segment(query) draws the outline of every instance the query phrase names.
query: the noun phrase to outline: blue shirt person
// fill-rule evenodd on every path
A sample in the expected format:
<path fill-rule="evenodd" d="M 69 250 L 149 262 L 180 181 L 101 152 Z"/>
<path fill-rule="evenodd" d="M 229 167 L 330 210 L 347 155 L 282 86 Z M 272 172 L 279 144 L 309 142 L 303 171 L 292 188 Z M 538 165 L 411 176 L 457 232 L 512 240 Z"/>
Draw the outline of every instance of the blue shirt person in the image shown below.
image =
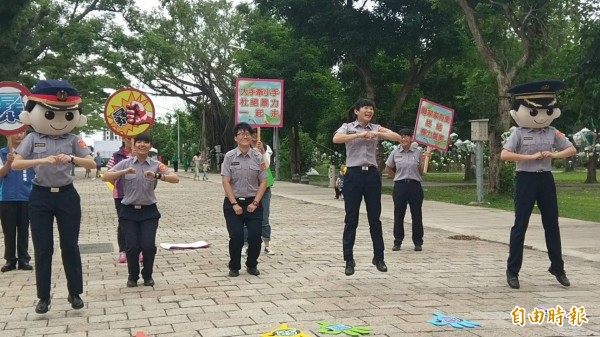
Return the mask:
<path fill-rule="evenodd" d="M 26 133 L 23 132 L 7 136 L 9 146 L 0 149 L 0 218 L 4 235 L 4 256 L 6 263 L 0 270 L 6 272 L 17 268 L 21 270 L 32 270 L 33 268 L 29 263 L 31 258 L 28 252 L 29 236 L 29 198 L 35 173 L 32 168 L 24 170 L 13 170 L 11 166 L 14 159 L 13 147 L 19 146 Z"/>

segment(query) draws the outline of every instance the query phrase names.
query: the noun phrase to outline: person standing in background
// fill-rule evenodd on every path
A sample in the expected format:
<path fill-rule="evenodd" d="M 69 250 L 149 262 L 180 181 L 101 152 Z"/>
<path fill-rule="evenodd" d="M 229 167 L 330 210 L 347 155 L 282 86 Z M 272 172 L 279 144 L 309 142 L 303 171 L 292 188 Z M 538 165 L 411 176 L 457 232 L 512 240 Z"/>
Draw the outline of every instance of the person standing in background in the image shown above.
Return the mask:
<path fill-rule="evenodd" d="M 225 154 L 223 163 L 222 176 L 222 183 L 225 194 L 223 205 L 223 210 L 229 236 L 229 250 L 230 260 L 228 264 L 230 277 L 237 277 L 241 268 L 241 254 L 244 243 L 244 226 L 248 228 L 248 256 L 246 260 L 247 273 L 257 276 L 261 273 L 257 268 L 258 260 L 261 250 L 261 232 L 263 213 L 262 201 L 267 185 L 267 171 L 263 156 L 257 151 L 251 148 L 252 142 L 252 127 L 246 123 L 240 123 L 235 126 L 233 131 L 237 147 Z"/>
<path fill-rule="evenodd" d="M 267 170 L 267 187 L 264 195 L 261 201 L 263 207 L 262 234 L 262 238 L 265 247 L 264 252 L 268 255 L 272 255 L 275 253 L 270 246 L 271 236 L 271 228 L 269 219 L 270 215 L 271 188 L 274 184 L 274 180 L 270 168 L 271 157 L 273 152 L 269 145 L 263 144 L 258 138 L 258 132 L 255 127 L 252 132 L 252 148 L 260 152 L 263 156 Z M 244 239 L 247 245 L 247 230 L 245 226 L 244 231 Z M 245 256 L 247 252 L 247 246 L 245 245 L 241 255 Z"/>
<path fill-rule="evenodd" d="M 97 152 L 97 154 L 94 158 L 94 161 L 96 165 L 96 169 L 95 178 L 93 179 L 100 177 L 101 172 L 101 168 L 103 164 L 103 160 L 100 154 L 100 152 Z"/>
<path fill-rule="evenodd" d="M 394 211 L 394 240 L 393 251 L 399 251 L 405 235 L 404 228 L 404 221 L 407 205 L 408 204 L 410 208 L 412 223 L 412 239 L 415 251 L 422 251 L 423 237 L 422 207 L 424 196 L 423 189 L 421 185 L 423 172 L 424 162 L 420 149 L 411 147 L 412 134 L 412 130 L 408 129 L 401 129 L 398 133 L 400 136 L 400 146 L 393 150 L 387 160 L 385 170 L 388 175 L 393 177 L 394 183 L 393 193 Z"/>
<path fill-rule="evenodd" d="M 345 144 L 347 172 L 344 178 L 345 224 L 343 235 L 343 255 L 346 262 L 345 274 L 349 276 L 355 273 L 355 263 L 353 253 L 359 218 L 360 205 L 364 196 L 374 255 L 372 262 L 380 272 L 387 272 L 387 267 L 384 261 L 384 245 L 381 219 L 381 178 L 377 169 L 376 153 L 379 140 L 384 139 L 395 141 L 400 141 L 400 135 L 379 125 L 371 123 L 375 112 L 375 105 L 372 100 L 360 98 L 348 112 L 349 123 L 344 123 L 335 133 L 333 137 L 333 144 Z"/>
<path fill-rule="evenodd" d="M 31 257 L 28 252 L 29 236 L 29 198 L 32 186 L 32 181 L 35 175 L 35 171 L 31 168 L 18 171 L 11 168 L 12 163 L 14 159 L 13 147 L 18 147 L 25 136 L 24 132 L 7 136 L 8 146 L 4 148 L 0 149 L 0 219 L 4 236 L 4 256 L 6 263 L 0 270 L 2 273 L 16 269 L 23 270 L 32 270 L 33 268 L 30 264 Z"/>
<path fill-rule="evenodd" d="M 127 263 L 126 246 L 126 241 L 124 235 L 124 231 L 120 223 L 119 216 L 122 205 L 122 200 L 124 195 L 123 186 L 123 178 L 117 178 L 114 182 L 113 197 L 118 220 L 117 227 L 117 241 L 119 250 L 118 263 Z M 122 145 L 119 150 L 112 155 L 107 165 L 107 171 L 123 160 L 128 158 L 133 155 L 132 148 L 133 138 L 125 138 L 122 143 Z"/>
<path fill-rule="evenodd" d="M 175 174 L 177 171 L 178 173 L 179 160 L 178 156 L 176 153 L 174 156 L 173 154 L 172 161 Z"/>
<path fill-rule="evenodd" d="M 192 158 L 192 163 L 194 171 L 194 181 L 200 179 L 200 174 L 199 174 L 201 162 L 202 162 L 202 158 L 199 150 Z"/>
<path fill-rule="evenodd" d="M 187 155 L 187 151 L 185 154 L 184 152 L 183 163 L 184 167 L 184 171 L 187 172 L 190 166 L 190 158 L 188 154 Z"/>
<path fill-rule="evenodd" d="M 341 198 L 343 201 L 343 193 L 344 177 L 346 169 L 346 168 L 345 164 L 341 164 L 341 166 L 336 179 L 334 188 L 335 192 L 335 197 L 334 197 L 336 200 Z"/>

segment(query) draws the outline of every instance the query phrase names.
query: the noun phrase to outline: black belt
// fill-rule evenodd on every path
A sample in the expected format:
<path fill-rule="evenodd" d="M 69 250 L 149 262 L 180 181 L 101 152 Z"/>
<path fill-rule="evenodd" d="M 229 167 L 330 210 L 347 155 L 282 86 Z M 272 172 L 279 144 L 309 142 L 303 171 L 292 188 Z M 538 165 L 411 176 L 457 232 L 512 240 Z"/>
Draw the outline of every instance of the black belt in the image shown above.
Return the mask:
<path fill-rule="evenodd" d="M 74 188 L 73 183 L 66 185 L 58 187 L 47 187 L 34 184 L 32 186 L 32 190 L 46 192 L 50 192 L 55 193 L 64 192 L 70 190 Z"/>
<path fill-rule="evenodd" d="M 517 173 L 551 173 L 551 171 L 542 170 L 539 170 L 535 171 L 517 171 Z"/>
<path fill-rule="evenodd" d="M 357 166 L 347 167 L 347 169 L 356 170 L 366 171 L 375 170 L 377 169 L 377 166 L 371 165 L 365 165 L 361 166 Z"/>
<path fill-rule="evenodd" d="M 419 182 L 418 180 L 410 179 L 402 179 L 394 181 L 397 182 L 408 183 Z"/>

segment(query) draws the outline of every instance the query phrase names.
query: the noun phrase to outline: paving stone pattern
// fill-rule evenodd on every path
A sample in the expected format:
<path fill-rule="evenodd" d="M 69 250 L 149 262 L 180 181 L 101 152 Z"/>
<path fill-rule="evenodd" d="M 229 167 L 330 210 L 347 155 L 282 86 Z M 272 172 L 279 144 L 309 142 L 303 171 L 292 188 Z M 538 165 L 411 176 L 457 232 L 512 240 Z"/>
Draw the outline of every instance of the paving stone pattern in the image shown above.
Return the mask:
<path fill-rule="evenodd" d="M 521 276 L 521 290 L 512 290 L 507 286 L 504 273 L 508 247 L 503 243 L 486 240 L 451 240 L 455 232 L 427 227 L 423 252 L 415 252 L 410 241 L 410 227 L 407 223 L 407 239 L 399 252 L 392 252 L 392 218 L 383 217 L 388 273 L 381 273 L 371 264 L 372 247 L 365 215 L 361 215 L 355 249 L 356 273 L 350 277 L 345 276 L 341 245 L 344 213 L 341 201 L 331 200 L 331 205 L 311 202 L 309 192 L 302 201 L 278 195 L 277 185 L 289 192 L 295 190 L 293 184 L 277 183 L 273 190 L 271 223 L 273 255 L 261 254 L 259 261 L 260 277 L 248 275 L 243 268 L 238 278 L 227 277 L 228 239 L 222 210 L 223 192 L 218 175 L 210 175 L 209 181 L 192 181 L 193 174 L 181 172 L 181 183 L 176 185 L 159 182 L 157 189 L 161 218 L 156 243 L 206 241 L 213 244 L 207 249 L 171 251 L 158 249 L 154 276 L 156 287 L 126 288 L 127 265 L 117 263 L 117 252 L 82 254 L 84 278 L 84 310 L 73 310 L 67 302 L 66 284 L 57 238 L 53 262 L 52 307 L 48 314 L 39 315 L 34 312 L 36 297 L 34 272 L 14 271 L 0 274 L 0 336 L 105 337 L 134 336 L 139 330 L 150 336 L 178 336 L 224 337 L 257 336 L 277 328 L 281 322 L 302 330 L 310 336 L 329 336 L 318 333 L 320 321 L 373 327 L 371 337 L 522 336 L 600 336 L 600 296 L 598 263 L 566 255 L 565 260 L 573 287 L 564 289 L 546 270 L 549 263 L 546 252 L 527 249 Z M 116 250 L 116 217 L 112 195 L 101 181 L 81 178 L 84 172 L 77 171 L 76 187 L 81 195 L 83 214 L 80 244 L 112 243 Z M 580 327 L 550 324 L 514 326 L 510 313 L 517 305 L 529 312 L 537 306 L 552 308 L 558 305 L 567 308 L 585 306 L 590 321 Z M 427 322 L 436 311 L 482 324 L 479 328 L 458 330 L 450 327 L 437 327 Z M 324 197 L 333 198 L 333 189 L 302 186 Z M 467 216 L 453 221 L 469 221 Z M 429 210 L 424 211 L 426 225 Z"/>

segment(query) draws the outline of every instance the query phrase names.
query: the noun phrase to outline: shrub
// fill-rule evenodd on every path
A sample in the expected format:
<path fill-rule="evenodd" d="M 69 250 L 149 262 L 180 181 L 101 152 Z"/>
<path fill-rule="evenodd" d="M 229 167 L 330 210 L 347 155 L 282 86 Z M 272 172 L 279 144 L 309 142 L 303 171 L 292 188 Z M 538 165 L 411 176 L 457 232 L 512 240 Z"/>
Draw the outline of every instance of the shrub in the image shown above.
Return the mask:
<path fill-rule="evenodd" d="M 505 195 L 514 195 L 515 174 L 515 170 L 516 164 L 513 162 L 506 162 L 502 161 L 499 174 L 500 174 L 499 189 L 499 193 Z"/>

